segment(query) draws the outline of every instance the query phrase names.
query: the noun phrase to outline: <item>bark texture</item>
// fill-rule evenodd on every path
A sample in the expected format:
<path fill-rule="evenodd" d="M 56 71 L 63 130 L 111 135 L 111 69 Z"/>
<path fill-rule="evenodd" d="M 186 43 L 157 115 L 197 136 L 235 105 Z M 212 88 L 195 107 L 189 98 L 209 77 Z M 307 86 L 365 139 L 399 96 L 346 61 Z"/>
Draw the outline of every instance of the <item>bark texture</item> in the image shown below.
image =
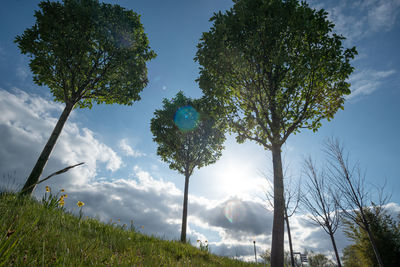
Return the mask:
<path fill-rule="evenodd" d="M 272 238 L 271 261 L 271 266 L 276 267 L 283 267 L 284 263 L 284 211 L 285 207 L 284 198 L 283 172 L 282 169 L 281 152 L 280 145 L 272 144 L 272 157 L 273 161 L 274 181 L 274 206 L 273 227 Z"/>
<path fill-rule="evenodd" d="M 182 219 L 181 238 L 181 242 L 184 243 L 186 242 L 186 236 L 187 220 L 188 202 L 188 196 L 189 178 L 189 174 L 185 174 L 185 187 L 184 192 L 183 211 Z"/>

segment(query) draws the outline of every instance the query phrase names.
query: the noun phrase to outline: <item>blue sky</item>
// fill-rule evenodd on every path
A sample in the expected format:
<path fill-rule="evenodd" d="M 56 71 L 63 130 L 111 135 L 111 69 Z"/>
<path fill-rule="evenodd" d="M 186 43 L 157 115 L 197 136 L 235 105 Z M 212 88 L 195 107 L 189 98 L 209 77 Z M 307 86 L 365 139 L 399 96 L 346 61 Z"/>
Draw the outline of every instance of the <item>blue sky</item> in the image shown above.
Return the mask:
<path fill-rule="evenodd" d="M 195 81 L 198 76 L 198 65 L 193 60 L 200 35 L 211 26 L 209 19 L 213 13 L 231 7 L 233 2 L 226 0 L 183 1 L 127 0 L 106 2 L 115 3 L 139 13 L 152 49 L 159 55 L 148 64 L 149 84 L 141 94 L 142 100 L 130 107 L 114 105 L 101 105 L 85 110 L 73 110 L 43 175 L 49 174 L 68 165 L 84 161 L 86 165 L 54 179 L 48 183 L 54 190 L 64 188 L 70 195 L 68 207 L 72 209 L 75 199 L 85 202 L 85 213 L 107 221 L 120 219 L 127 224 L 132 218 L 137 226 L 144 225 L 144 232 L 174 239 L 179 237 L 184 178 L 159 160 L 150 130 L 150 120 L 155 109 L 161 108 L 162 98 L 172 98 L 180 89 L 189 97 L 201 97 L 201 91 Z M 285 159 L 294 178 L 298 180 L 303 157 L 310 155 L 319 162 L 323 163 L 322 143 L 329 137 L 336 137 L 343 141 L 352 158 L 366 170 L 368 183 L 382 184 L 386 178 L 387 192 L 392 193 L 391 206 L 394 210 L 400 210 L 399 150 L 400 78 L 400 39 L 400 0 L 329 1 L 311 1 L 311 7 L 328 9 L 330 19 L 336 24 L 335 30 L 348 38 L 345 42 L 346 47 L 356 46 L 359 54 L 353 62 L 356 69 L 350 78 L 352 94 L 347 98 L 344 111 L 339 111 L 331 122 L 324 121 L 318 133 L 306 130 L 289 138 L 284 149 Z M 209 240 L 212 251 L 222 255 L 250 257 L 252 240 L 257 240 L 259 250 L 270 247 L 271 212 L 264 209 L 262 199 L 263 191 L 268 185 L 260 173 L 271 170 L 271 153 L 253 143 L 237 144 L 232 136 L 228 136 L 222 158 L 215 164 L 195 171 L 190 181 L 188 233 L 191 240 Z M 21 55 L 13 39 L 34 24 L 33 13 L 39 1 L 2 1 L 0 12 L 0 149 L 0 175 L 13 175 L 13 183 L 3 177 L 1 181 L 11 187 L 22 183 L 29 173 L 62 110 L 62 105 L 53 102 L 48 88 L 38 86 L 33 83 L 26 56 Z M 330 244 L 324 233 L 303 220 L 304 215 L 300 214 L 293 219 L 295 250 L 307 248 L 330 254 Z M 234 210 L 233 222 L 225 215 L 228 209 Z M 43 185 L 37 188 L 35 196 L 42 197 Z M 339 248 L 347 244 L 341 233 Z"/>

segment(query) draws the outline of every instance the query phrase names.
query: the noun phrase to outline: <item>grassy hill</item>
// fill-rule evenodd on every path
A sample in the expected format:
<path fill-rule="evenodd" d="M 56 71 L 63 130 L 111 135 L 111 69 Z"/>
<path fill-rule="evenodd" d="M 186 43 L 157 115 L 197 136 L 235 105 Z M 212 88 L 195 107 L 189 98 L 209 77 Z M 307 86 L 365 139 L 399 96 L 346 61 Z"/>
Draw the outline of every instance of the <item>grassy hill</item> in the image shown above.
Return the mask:
<path fill-rule="evenodd" d="M 133 228 L 102 223 L 95 219 L 76 216 L 59 207 L 59 201 L 54 197 L 42 202 L 27 197 L 21 198 L 14 194 L 4 192 L 0 197 L 0 266 L 134 266 L 261 266 L 256 264 L 243 262 L 224 257 L 220 257 L 194 247 L 189 244 L 183 244 L 177 241 L 167 241 L 141 234 Z"/>

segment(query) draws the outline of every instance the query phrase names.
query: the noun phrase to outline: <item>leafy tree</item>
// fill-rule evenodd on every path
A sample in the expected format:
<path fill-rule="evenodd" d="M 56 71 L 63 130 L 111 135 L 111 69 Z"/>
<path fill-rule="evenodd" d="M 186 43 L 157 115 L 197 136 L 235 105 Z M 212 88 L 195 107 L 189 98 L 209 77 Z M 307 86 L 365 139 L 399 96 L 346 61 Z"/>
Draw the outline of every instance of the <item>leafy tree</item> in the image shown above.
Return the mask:
<path fill-rule="evenodd" d="M 370 228 L 375 240 L 376 245 L 385 265 L 391 267 L 400 266 L 400 224 L 378 206 L 372 206 L 374 207 L 364 209 L 364 213 L 370 223 Z M 343 260 L 344 262 L 344 266 L 379 266 L 378 262 L 375 256 L 373 248 L 369 239 L 368 233 L 356 223 L 349 220 L 345 220 L 345 234 L 355 243 L 345 248 Z M 360 222 L 362 221 L 362 217 L 359 211 L 355 213 Z M 354 258 L 358 259 L 358 263 L 354 261 Z"/>
<path fill-rule="evenodd" d="M 310 8 L 306 3 L 295 0 L 234 0 L 234 6 L 224 13 L 216 13 L 210 20 L 213 24 L 209 32 L 203 33 L 195 59 L 201 66 L 198 82 L 204 94 L 215 106 L 215 112 L 223 114 L 227 118 L 231 131 L 237 133 L 237 141 L 241 143 L 247 139 L 255 141 L 266 149 L 272 151 L 274 178 L 274 213 L 272 239 L 271 264 L 276 267 L 283 266 L 284 248 L 284 192 L 281 156 L 281 147 L 290 135 L 306 128 L 316 131 L 321 125 L 321 120 L 326 118 L 330 120 L 339 108 L 343 108 L 344 96 L 350 93 L 350 85 L 346 80 L 354 69 L 349 63 L 356 53 L 356 48 L 344 49 L 342 45 L 343 37 L 332 32 L 334 26 L 327 18 L 327 12 Z"/>
<path fill-rule="evenodd" d="M 31 58 L 29 66 L 32 72 L 34 82 L 40 86 L 45 85 L 49 87 L 55 101 L 65 103 L 65 107 L 50 137 L 23 188 L 24 193 L 31 194 L 47 162 L 48 158 L 71 111 L 77 107 L 82 108 L 91 107 L 93 103 L 119 104 L 132 105 L 134 101 L 140 100 L 139 94 L 147 84 L 147 73 L 146 62 L 155 57 L 155 53 L 151 50 L 138 14 L 130 10 L 126 10 L 118 5 L 100 3 L 96 0 L 63 0 L 63 2 L 43 1 L 39 4 L 40 10 L 35 11 L 36 22 L 34 26 L 25 30 L 23 34 L 16 37 L 15 41 L 23 54 L 27 54 Z"/>
<path fill-rule="evenodd" d="M 309 254 L 308 257 L 308 266 L 311 267 L 334 267 L 335 265 L 332 261 L 327 258 L 324 254 Z"/>
<path fill-rule="evenodd" d="M 196 167 L 199 168 L 216 162 L 221 155 L 222 145 L 225 140 L 225 128 L 223 122 L 212 117 L 207 111 L 204 100 L 200 99 L 195 100 L 185 97 L 183 93 L 179 92 L 172 100 L 163 99 L 163 108 L 154 112 L 154 117 L 151 121 L 151 130 L 154 136 L 153 140 L 158 144 L 157 153 L 161 159 L 169 164 L 170 169 L 176 170 L 185 176 L 185 181 L 182 222 L 181 238 L 181 242 L 186 242 L 187 212 L 189 179 Z"/>

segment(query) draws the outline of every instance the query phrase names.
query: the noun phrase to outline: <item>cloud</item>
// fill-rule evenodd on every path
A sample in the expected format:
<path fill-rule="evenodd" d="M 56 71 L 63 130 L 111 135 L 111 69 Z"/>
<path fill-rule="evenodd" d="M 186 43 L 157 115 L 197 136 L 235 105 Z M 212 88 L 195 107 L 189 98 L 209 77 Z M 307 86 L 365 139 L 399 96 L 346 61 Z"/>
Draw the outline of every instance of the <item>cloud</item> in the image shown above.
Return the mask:
<path fill-rule="evenodd" d="M 166 90 L 167 88 L 164 84 L 162 87 L 162 90 Z"/>
<path fill-rule="evenodd" d="M 356 73 L 350 77 L 349 81 L 351 84 L 352 91 L 348 98 L 349 99 L 362 95 L 369 95 L 380 87 L 383 83 L 384 79 L 396 73 L 396 70 L 379 71 L 371 70 L 363 70 Z"/>
<path fill-rule="evenodd" d="M 319 1 L 311 1 L 311 6 L 318 9 L 325 8 L 329 13 L 328 17 L 335 25 L 335 30 L 349 39 L 350 42 L 361 39 L 377 32 L 384 31 L 389 31 L 393 29 L 400 11 L 400 0 L 372 0 L 352 1 L 342 0 L 340 1 L 326 1 L 322 3 Z"/>
<path fill-rule="evenodd" d="M 16 73 L 17 77 L 21 79 L 21 80 L 25 80 L 28 76 L 29 75 L 29 71 L 25 68 L 27 67 L 18 67 L 16 71 Z"/>
<path fill-rule="evenodd" d="M 144 156 L 145 154 L 135 150 L 128 144 L 128 140 L 125 138 L 123 139 L 121 139 L 119 143 L 119 147 L 122 149 L 126 156 L 139 157 Z"/>
<path fill-rule="evenodd" d="M 21 186 L 24 182 L 44 146 L 56 123 L 58 117 L 62 111 L 63 105 L 50 101 L 38 96 L 28 94 L 20 90 L 15 89 L 11 92 L 0 89 L 0 134 L 0 138 L 2 142 L 0 149 L 0 172 L 4 173 L 15 172 L 17 177 L 15 183 Z M 76 123 L 69 119 L 66 124 L 51 155 L 43 174 L 44 177 L 49 174 L 70 165 L 85 161 L 85 165 L 72 170 L 66 174 L 61 175 L 60 178 L 51 179 L 50 184 L 56 183 L 65 184 L 83 184 L 92 179 L 96 176 L 96 168 L 99 163 L 105 164 L 105 168 L 110 171 L 114 171 L 118 169 L 122 166 L 122 160 L 111 148 L 96 139 L 93 132 L 86 128 L 80 129 Z"/>

